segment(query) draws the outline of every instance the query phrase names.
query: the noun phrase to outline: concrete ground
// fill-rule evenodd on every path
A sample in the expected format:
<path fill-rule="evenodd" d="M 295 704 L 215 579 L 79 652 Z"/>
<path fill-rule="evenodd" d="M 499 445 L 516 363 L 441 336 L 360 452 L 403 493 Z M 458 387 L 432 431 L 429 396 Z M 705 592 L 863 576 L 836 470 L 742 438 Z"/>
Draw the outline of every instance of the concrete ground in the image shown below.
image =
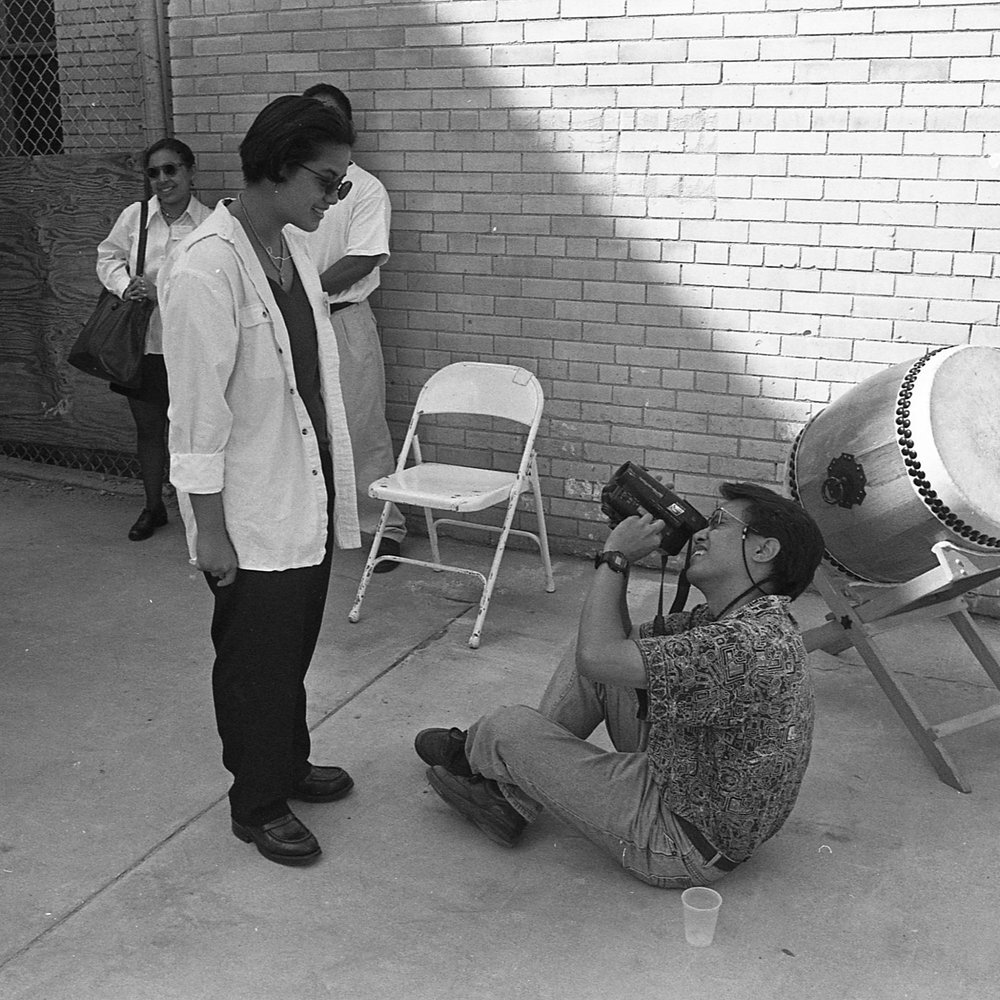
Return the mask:
<path fill-rule="evenodd" d="M 948 746 L 974 790 L 964 795 L 940 782 L 856 653 L 811 655 L 819 718 L 812 761 L 796 808 L 786 826 L 753 859 L 717 884 L 724 898 L 715 943 L 705 950 L 684 944 L 680 895 L 635 882 L 573 831 L 544 815 L 515 850 L 497 847 L 456 816 L 429 790 L 411 742 L 425 725 L 464 725 L 489 706 L 536 700 L 574 625 L 591 569 L 586 560 L 555 558 L 557 592 L 545 595 L 535 555 L 512 551 L 507 556 L 479 651 L 467 648 L 478 592 L 466 578 L 407 567 L 374 580 L 359 624 L 346 621 L 364 555 L 338 555 L 325 626 L 309 678 L 315 760 L 348 766 L 358 785 L 340 804 L 295 806 L 325 847 L 321 862 L 302 871 L 273 865 L 232 836 L 210 694 L 209 592 L 186 558 L 178 519 L 141 545 L 124 537 L 141 504 L 133 485 L 0 459 L 0 729 L 2 744 L 0 835 L 0 996 L 7 1000 L 255 1000 L 486 998 L 653 1000 L 866 1000 L 870 998 L 977 998 L 995 995 L 1000 967 L 997 942 L 1000 722 L 950 736 Z M 910 690 L 934 721 L 995 702 L 998 694 L 955 636 L 931 623 L 891 634 L 892 649 Z M 804 628 L 821 623 L 826 608 L 812 592 L 795 605 Z M 452 555 L 485 566 L 487 549 L 450 543 Z M 653 601 L 657 578 L 638 571 L 630 590 Z M 1000 650 L 1000 622 L 976 619 L 992 648 Z"/>

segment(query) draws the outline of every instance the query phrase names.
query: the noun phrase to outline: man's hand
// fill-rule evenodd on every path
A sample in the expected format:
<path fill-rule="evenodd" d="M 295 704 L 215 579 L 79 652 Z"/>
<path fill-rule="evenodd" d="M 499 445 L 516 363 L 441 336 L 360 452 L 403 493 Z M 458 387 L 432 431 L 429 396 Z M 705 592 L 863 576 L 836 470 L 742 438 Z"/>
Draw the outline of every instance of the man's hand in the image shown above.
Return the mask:
<path fill-rule="evenodd" d="M 655 520 L 649 513 L 645 512 L 640 516 L 628 517 L 619 523 L 609 534 L 604 547 L 604 551 L 620 551 L 630 563 L 638 561 L 658 548 L 666 525 L 663 520 Z"/>

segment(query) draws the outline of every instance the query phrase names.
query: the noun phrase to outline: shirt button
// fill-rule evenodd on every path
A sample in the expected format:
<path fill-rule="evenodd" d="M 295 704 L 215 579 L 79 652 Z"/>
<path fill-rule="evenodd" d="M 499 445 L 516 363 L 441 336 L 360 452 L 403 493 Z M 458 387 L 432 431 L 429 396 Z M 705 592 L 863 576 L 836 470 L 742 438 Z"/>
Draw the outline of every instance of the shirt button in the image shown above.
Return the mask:
<path fill-rule="evenodd" d="M 295 390 L 294 388 L 290 388 L 290 394 L 293 395 L 295 394 Z"/>
<path fill-rule="evenodd" d="M 313 475 L 316 476 L 318 475 L 318 471 L 314 469 L 312 472 Z"/>
<path fill-rule="evenodd" d="M 307 428 L 303 428 L 302 430 L 302 434 L 305 435 L 309 434 L 308 433 L 308 429 Z"/>

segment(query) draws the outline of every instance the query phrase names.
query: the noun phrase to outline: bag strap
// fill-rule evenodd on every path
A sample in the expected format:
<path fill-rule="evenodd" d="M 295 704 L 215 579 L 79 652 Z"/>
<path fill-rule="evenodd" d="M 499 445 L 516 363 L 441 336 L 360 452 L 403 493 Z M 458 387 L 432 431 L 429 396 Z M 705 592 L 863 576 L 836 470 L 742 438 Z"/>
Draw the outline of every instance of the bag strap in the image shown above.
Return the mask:
<path fill-rule="evenodd" d="M 136 276 L 143 275 L 147 237 L 148 200 L 144 199 L 141 203 L 139 229 L 139 241 L 137 253 L 136 270 Z"/>

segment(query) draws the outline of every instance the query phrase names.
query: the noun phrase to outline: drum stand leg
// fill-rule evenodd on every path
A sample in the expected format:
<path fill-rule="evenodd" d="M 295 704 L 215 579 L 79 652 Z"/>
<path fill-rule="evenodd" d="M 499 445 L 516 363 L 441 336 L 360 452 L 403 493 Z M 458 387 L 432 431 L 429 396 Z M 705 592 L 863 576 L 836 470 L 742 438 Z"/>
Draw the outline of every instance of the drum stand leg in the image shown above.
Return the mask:
<path fill-rule="evenodd" d="M 824 566 L 818 570 L 814 582 L 831 610 L 827 623 L 803 634 L 807 650 L 820 649 L 834 655 L 854 646 L 942 781 L 964 793 L 972 791 L 941 742 L 944 737 L 1000 717 L 1000 704 L 931 726 L 914 700 L 886 664 L 874 640 L 877 635 L 919 621 L 946 617 L 995 685 L 1000 691 L 1000 663 L 985 643 L 959 594 L 1000 575 L 1000 557 L 972 556 L 943 541 L 933 546 L 940 565 L 935 569 L 898 587 L 878 588 L 875 597 L 860 602 L 850 596 Z"/>

